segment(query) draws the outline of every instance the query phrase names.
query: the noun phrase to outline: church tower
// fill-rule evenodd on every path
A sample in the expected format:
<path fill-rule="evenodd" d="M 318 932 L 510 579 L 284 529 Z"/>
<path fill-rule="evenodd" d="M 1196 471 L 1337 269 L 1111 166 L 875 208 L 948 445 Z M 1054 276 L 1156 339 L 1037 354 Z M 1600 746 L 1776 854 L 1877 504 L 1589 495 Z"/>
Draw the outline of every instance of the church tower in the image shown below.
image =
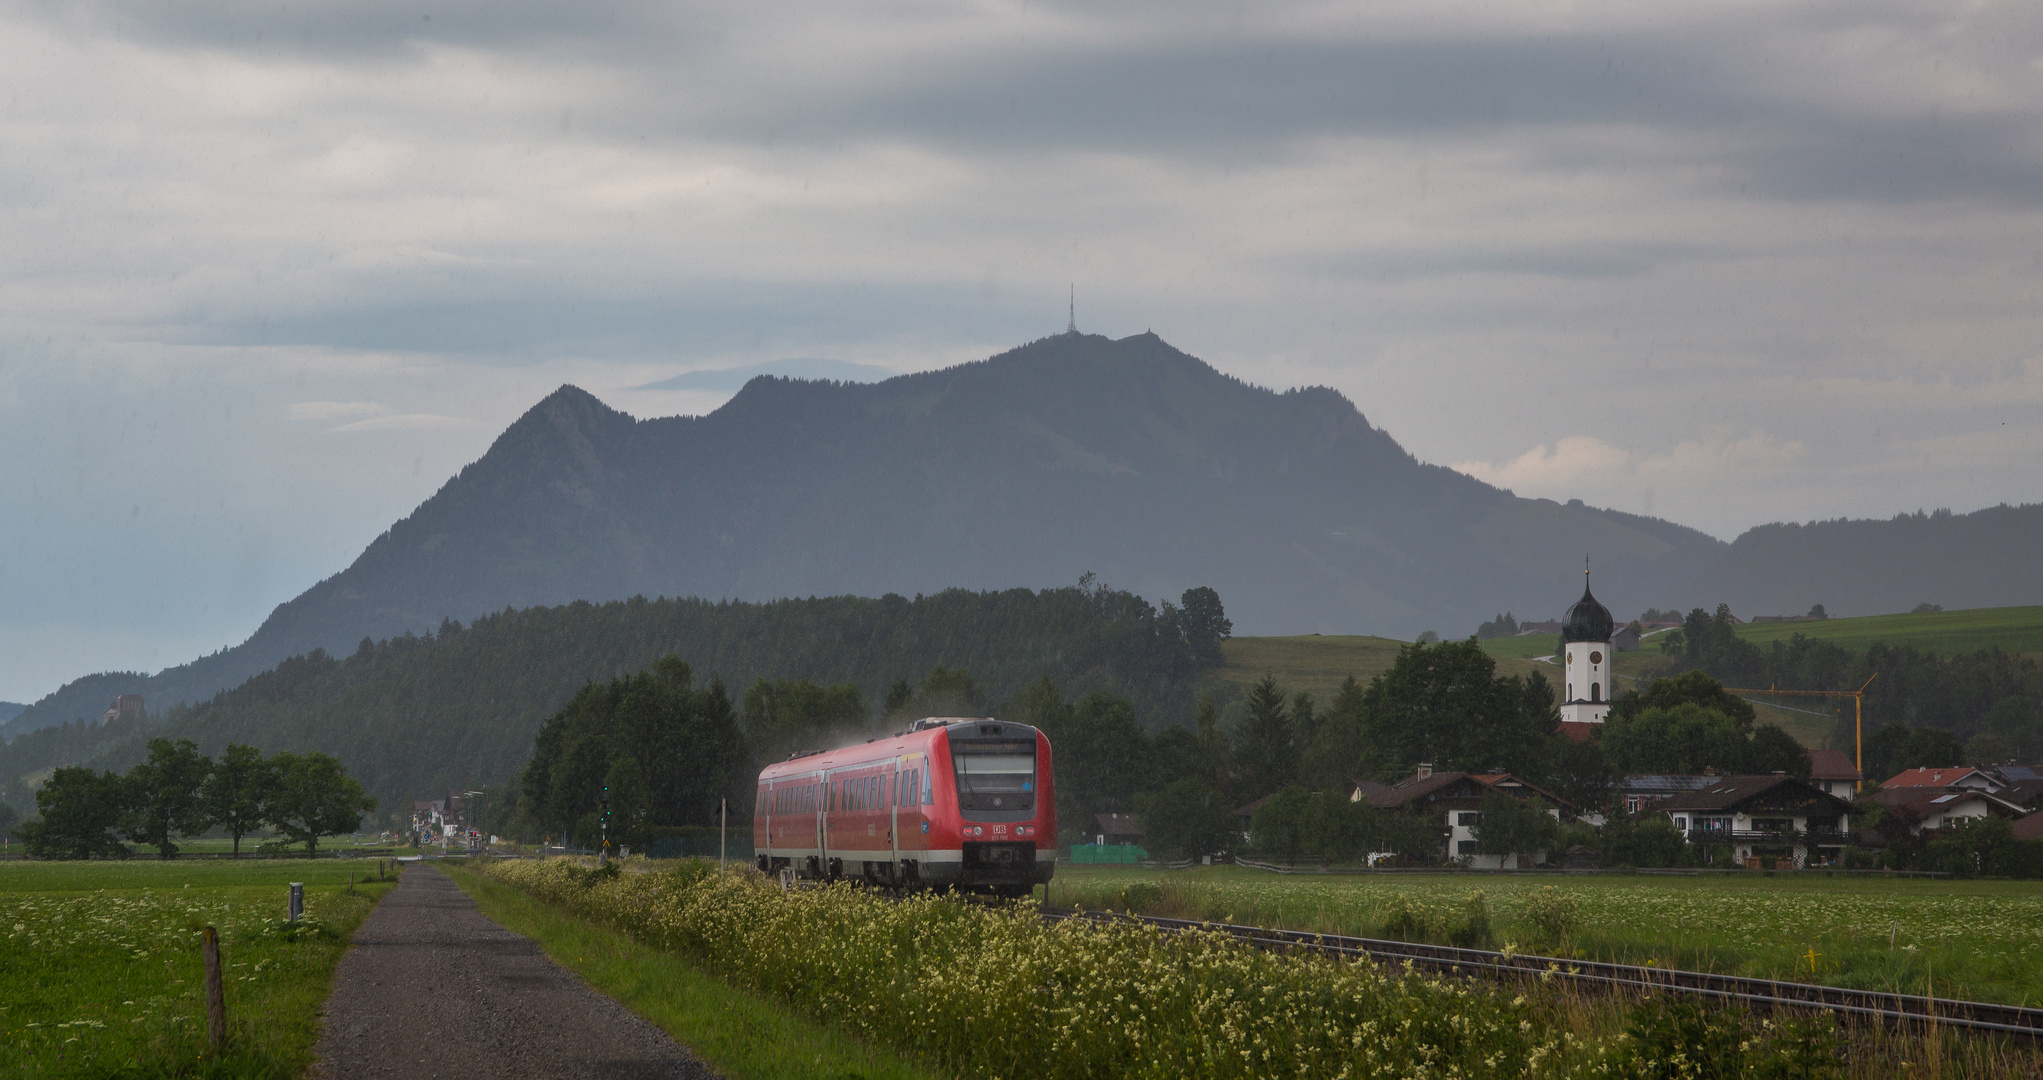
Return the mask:
<path fill-rule="evenodd" d="M 1587 581 L 1588 572 L 1585 567 L 1585 589 L 1582 598 L 1568 610 L 1561 629 L 1564 699 L 1560 712 L 1564 723 L 1601 724 L 1608 713 L 1612 694 L 1613 638 L 1616 624 L 1609 610 L 1594 598 Z"/>

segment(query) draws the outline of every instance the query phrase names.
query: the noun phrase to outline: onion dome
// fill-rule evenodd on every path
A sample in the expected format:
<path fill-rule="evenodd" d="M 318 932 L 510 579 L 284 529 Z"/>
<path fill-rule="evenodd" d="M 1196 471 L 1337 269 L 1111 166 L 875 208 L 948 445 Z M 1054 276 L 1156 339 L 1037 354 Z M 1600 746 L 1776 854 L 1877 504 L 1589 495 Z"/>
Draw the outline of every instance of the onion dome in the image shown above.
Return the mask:
<path fill-rule="evenodd" d="M 1563 644 L 1579 642 L 1609 642 L 1614 635 L 1615 621 L 1610 611 L 1594 598 L 1586 582 L 1584 596 L 1569 609 L 1563 621 L 1560 638 Z"/>

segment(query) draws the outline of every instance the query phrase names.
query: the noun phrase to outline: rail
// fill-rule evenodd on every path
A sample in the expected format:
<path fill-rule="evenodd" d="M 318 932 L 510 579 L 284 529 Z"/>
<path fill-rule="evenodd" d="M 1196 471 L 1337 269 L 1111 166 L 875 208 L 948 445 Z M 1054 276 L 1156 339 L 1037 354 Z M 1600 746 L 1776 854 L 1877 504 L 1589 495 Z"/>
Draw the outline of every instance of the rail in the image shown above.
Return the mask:
<path fill-rule="evenodd" d="M 1231 935 L 1258 948 L 1312 953 L 1461 976 L 1563 982 L 1586 990 L 1662 992 L 1742 1004 L 1760 1010 L 1795 1009 L 1825 1012 L 1895 1026 L 1938 1026 L 1957 1031 L 2043 1040 L 2043 1009 L 1708 973 L 1304 932 L 1108 912 L 1045 909 L 1041 917 L 1052 922 L 1074 919 L 1104 922 L 1133 922 L 1178 932 L 1200 930 Z"/>

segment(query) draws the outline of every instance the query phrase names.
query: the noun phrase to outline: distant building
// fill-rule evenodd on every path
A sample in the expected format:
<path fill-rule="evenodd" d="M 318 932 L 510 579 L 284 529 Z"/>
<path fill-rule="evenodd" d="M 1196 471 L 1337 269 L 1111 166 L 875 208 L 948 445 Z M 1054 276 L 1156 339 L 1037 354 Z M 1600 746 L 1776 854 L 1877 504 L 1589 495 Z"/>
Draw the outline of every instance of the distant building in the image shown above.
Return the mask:
<path fill-rule="evenodd" d="M 1945 828 L 1965 819 L 1978 819 L 1992 816 L 2012 820 L 2025 816 L 2025 809 L 1981 790 L 1961 788 L 1900 787 L 1881 791 L 1871 796 L 1872 800 L 1893 809 L 1904 809 L 1913 814 L 1918 823 L 1910 831 L 1917 833 Z"/>
<path fill-rule="evenodd" d="M 1544 621 L 1540 622 L 1521 622 L 1518 636 L 1525 636 L 1533 634 L 1557 634 L 1561 632 L 1563 624 L 1557 621 Z"/>
<path fill-rule="evenodd" d="M 1767 857 L 1792 860 L 1793 867 L 1838 864 L 1849 837 L 1850 803 L 1807 781 L 1781 774 L 1722 776 L 1712 785 L 1659 802 L 1653 810 L 1668 815 L 1690 844 L 1709 850 L 1721 845 L 1731 849 L 1733 859 L 1740 863 Z"/>
<path fill-rule="evenodd" d="M 1962 788 L 1997 793 L 2008 784 L 1986 770 L 1960 767 L 1936 768 L 1911 768 L 1884 781 L 1881 788 L 1888 790 L 1899 788 Z"/>
<path fill-rule="evenodd" d="M 1811 782 L 1835 796 L 1848 800 L 1854 798 L 1862 777 L 1849 754 L 1843 750 L 1810 750 L 1811 767 Z"/>
<path fill-rule="evenodd" d="M 102 714 L 102 723 L 110 723 L 117 719 L 140 719 L 145 716 L 144 699 L 140 694 L 123 694 L 116 697 L 111 704 Z"/>
<path fill-rule="evenodd" d="M 1594 598 L 1589 586 L 1586 569 L 1584 595 L 1567 612 L 1560 631 L 1563 667 L 1564 701 L 1560 709 L 1564 731 L 1578 739 L 1589 730 L 1585 725 L 1601 725 L 1608 714 L 1612 688 L 1611 673 L 1615 650 L 1612 643 L 1616 627 L 1611 612 Z"/>
<path fill-rule="evenodd" d="M 1438 821 L 1444 846 L 1437 853 L 1479 869 L 1528 869 L 1546 860 L 1546 851 L 1490 855 L 1476 853 L 1482 799 L 1488 791 L 1499 791 L 1530 805 L 1543 805 L 1556 819 L 1579 812 L 1575 804 L 1509 774 L 1473 774 L 1461 772 L 1434 772 L 1430 765 L 1421 765 L 1415 775 L 1392 786 L 1358 784 L 1349 798 L 1355 801 Z"/>
<path fill-rule="evenodd" d="M 1102 813 L 1095 816 L 1098 831 L 1099 843 L 1110 845 L 1139 845 L 1143 837 L 1143 830 L 1136 815 L 1120 813 Z"/>
<path fill-rule="evenodd" d="M 1714 785 L 1720 778 L 1714 774 L 1627 774 L 1620 782 L 1620 796 L 1626 812 L 1637 815 L 1655 809 L 1658 804 L 1673 798 Z"/>

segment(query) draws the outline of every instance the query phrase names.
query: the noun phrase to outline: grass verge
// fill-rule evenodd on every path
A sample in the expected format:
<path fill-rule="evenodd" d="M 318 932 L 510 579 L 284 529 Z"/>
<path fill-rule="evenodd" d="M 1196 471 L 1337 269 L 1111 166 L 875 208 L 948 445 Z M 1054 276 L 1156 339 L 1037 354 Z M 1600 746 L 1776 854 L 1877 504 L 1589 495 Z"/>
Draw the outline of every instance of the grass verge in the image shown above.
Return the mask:
<path fill-rule="evenodd" d="M 851 1036 L 801 1016 L 785 1006 L 753 996 L 664 951 L 639 942 L 626 933 L 553 906 L 466 867 L 443 863 L 441 867 L 496 922 L 535 941 L 549 958 L 665 1030 L 726 1076 L 740 1080 L 775 1078 L 848 1078 L 918 1080 L 938 1076 L 900 1057 L 868 1047 Z"/>
<path fill-rule="evenodd" d="M 350 935 L 394 882 L 362 881 L 376 872 L 374 862 L 138 862 L 10 863 L 0 867 L 0 1074 L 12 1077 L 297 1077 L 309 1067 L 332 977 Z M 222 932 L 229 1048 L 216 1057 L 206 1049 L 200 930 L 210 924 Z M 292 927 L 283 923 L 290 881 L 305 882 L 307 920 Z"/>

